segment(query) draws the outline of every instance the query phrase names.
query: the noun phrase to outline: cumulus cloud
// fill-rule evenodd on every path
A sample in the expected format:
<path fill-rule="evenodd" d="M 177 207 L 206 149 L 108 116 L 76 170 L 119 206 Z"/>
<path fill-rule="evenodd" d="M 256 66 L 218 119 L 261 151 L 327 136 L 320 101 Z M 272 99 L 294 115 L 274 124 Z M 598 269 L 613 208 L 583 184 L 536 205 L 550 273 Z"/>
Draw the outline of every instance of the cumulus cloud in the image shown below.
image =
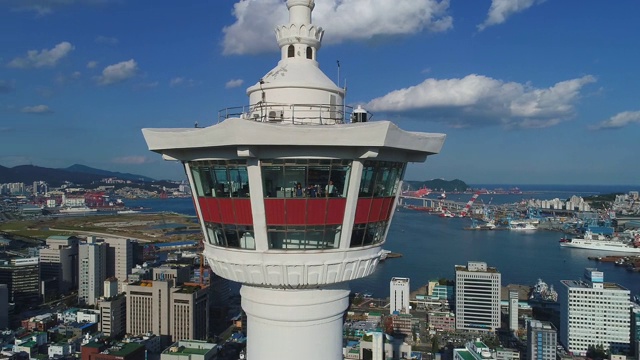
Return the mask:
<path fill-rule="evenodd" d="M 87 68 L 92 69 L 97 67 L 98 63 L 97 61 L 89 61 L 86 66 Z"/>
<path fill-rule="evenodd" d="M 490 26 L 497 25 L 505 22 L 510 16 L 528 9 L 533 6 L 544 2 L 546 0 L 492 0 L 492 2 L 487 17 L 483 23 L 477 26 L 480 32 Z"/>
<path fill-rule="evenodd" d="M 332 29 L 325 34 L 324 44 L 339 43 L 351 40 L 364 40 L 382 36 L 414 34 L 425 30 L 433 33 L 447 31 L 453 27 L 453 18 L 448 14 L 449 0 L 394 0 L 317 0 L 313 15 L 313 23 L 317 26 Z M 224 55 L 243 54 L 252 54 L 277 50 L 273 30 L 276 26 L 288 23 L 288 11 L 282 0 L 240 0 L 234 6 L 233 14 L 236 20 L 233 24 L 224 28 L 223 51 Z"/>
<path fill-rule="evenodd" d="M 614 129 L 622 128 L 634 123 L 640 123 L 640 111 L 625 111 L 617 114 L 608 119 L 603 121 L 596 125 L 589 127 L 593 130 Z"/>
<path fill-rule="evenodd" d="M 63 58 L 76 48 L 73 45 L 66 41 L 58 44 L 53 48 L 49 50 L 43 49 L 40 51 L 30 49 L 25 57 L 17 57 L 8 63 L 8 67 L 19 68 L 30 68 L 53 67 Z"/>
<path fill-rule="evenodd" d="M 507 82 L 480 75 L 472 74 L 462 78 L 446 79 L 442 80 L 430 78 L 417 85 L 393 91 L 366 104 L 367 109 L 375 112 L 404 114 L 410 117 L 415 117 L 432 121 L 445 122 L 454 127 L 464 127 L 476 125 L 503 125 L 508 127 L 537 128 L 552 126 L 572 117 L 575 111 L 574 104 L 580 97 L 580 90 L 584 86 L 597 80 L 591 75 L 559 82 L 548 88 L 535 88 L 530 85 L 513 82 Z"/>
<path fill-rule="evenodd" d="M 143 156 L 124 156 L 122 157 L 117 157 L 112 159 L 113 164 L 114 163 L 121 164 L 131 164 L 129 165 L 142 164 L 146 163 L 150 160 L 147 157 Z"/>
<path fill-rule="evenodd" d="M 117 45 L 119 42 L 119 40 L 118 39 L 114 37 L 98 36 L 97 38 L 96 36 L 95 42 L 99 44 L 113 45 Z"/>
<path fill-rule="evenodd" d="M 134 59 L 130 59 L 130 60 L 107 66 L 102 70 L 102 75 L 98 77 L 98 83 L 102 85 L 109 85 L 119 83 L 124 81 L 135 76 L 138 70 L 138 65 Z"/>
<path fill-rule="evenodd" d="M 53 13 L 55 9 L 76 4 L 93 5 L 106 4 L 117 0 L 5 0 L 3 1 L 9 5 L 13 11 L 22 11 L 33 12 L 38 16 L 45 16 Z"/>
<path fill-rule="evenodd" d="M 242 86 L 242 85 L 244 81 L 241 79 L 232 79 L 227 82 L 226 81 L 225 88 L 229 89 L 230 88 L 234 88 Z"/>
<path fill-rule="evenodd" d="M 184 77 L 173 77 L 169 82 L 170 87 L 184 86 L 188 86 L 189 87 L 195 85 L 195 81 L 193 79 L 189 79 Z"/>
<path fill-rule="evenodd" d="M 4 80 L 0 80 L 0 94 L 13 92 L 12 91 L 15 89 L 15 81 Z"/>
<path fill-rule="evenodd" d="M 46 105 L 36 105 L 34 106 L 28 106 L 21 108 L 21 112 L 25 113 L 40 114 L 49 114 L 54 112 Z"/>

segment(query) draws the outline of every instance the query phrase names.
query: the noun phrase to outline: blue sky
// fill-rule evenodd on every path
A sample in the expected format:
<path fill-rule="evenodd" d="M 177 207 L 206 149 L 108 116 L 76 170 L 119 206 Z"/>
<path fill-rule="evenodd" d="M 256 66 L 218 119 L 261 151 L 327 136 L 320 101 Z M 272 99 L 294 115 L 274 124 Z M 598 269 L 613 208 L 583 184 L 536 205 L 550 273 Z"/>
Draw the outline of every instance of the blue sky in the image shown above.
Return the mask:
<path fill-rule="evenodd" d="M 619 0 L 614 3 L 578 0 L 317 0 L 312 21 L 326 30 L 318 57 L 321 67 L 330 78 L 337 80 L 337 59 L 341 65 L 341 79 L 348 84 L 347 104 L 363 104 L 378 120 L 389 119 L 406 130 L 447 133 L 447 140 L 441 154 L 429 158 L 426 164 L 411 165 L 405 179 L 458 178 L 470 183 L 532 184 L 639 184 L 640 84 L 640 1 Z M 257 82 L 280 59 L 272 28 L 287 21 L 286 7 L 281 0 L 227 0 L 178 2 L 163 0 L 0 0 L 0 166 L 29 164 L 61 168 L 77 163 L 104 169 L 137 173 L 157 178 L 182 179 L 183 171 L 178 164 L 162 161 L 159 155 L 148 151 L 140 130 L 146 127 L 186 127 L 215 124 L 220 108 L 247 105 L 246 88 Z"/>

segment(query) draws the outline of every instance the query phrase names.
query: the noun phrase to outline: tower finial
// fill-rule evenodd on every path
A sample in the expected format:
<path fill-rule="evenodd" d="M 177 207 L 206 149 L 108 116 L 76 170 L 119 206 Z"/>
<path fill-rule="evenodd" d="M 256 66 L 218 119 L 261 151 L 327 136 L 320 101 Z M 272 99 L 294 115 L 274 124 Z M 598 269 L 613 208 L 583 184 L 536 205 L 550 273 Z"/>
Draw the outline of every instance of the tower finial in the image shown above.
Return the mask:
<path fill-rule="evenodd" d="M 287 5 L 289 12 L 289 24 L 279 26 L 275 29 L 277 41 L 281 49 L 282 60 L 293 58 L 302 59 L 316 60 L 316 52 L 320 47 L 324 29 L 314 26 L 311 22 L 311 13 L 315 6 L 314 0 L 287 0 Z"/>

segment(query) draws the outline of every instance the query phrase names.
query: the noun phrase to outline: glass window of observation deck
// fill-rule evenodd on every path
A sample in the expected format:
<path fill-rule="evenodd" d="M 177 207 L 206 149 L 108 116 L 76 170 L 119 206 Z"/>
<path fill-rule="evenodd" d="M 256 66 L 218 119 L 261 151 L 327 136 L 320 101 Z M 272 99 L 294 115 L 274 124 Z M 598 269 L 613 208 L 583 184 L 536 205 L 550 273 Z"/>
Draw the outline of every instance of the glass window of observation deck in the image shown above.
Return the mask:
<path fill-rule="evenodd" d="M 216 161 L 201 161 L 191 162 L 190 166 L 195 188 L 196 194 L 201 197 L 249 197 L 249 186 L 246 162 L 242 160 L 218 160 Z"/>
<path fill-rule="evenodd" d="M 268 237 L 269 249 L 296 250 L 307 250 L 330 249 L 339 247 L 340 230 L 341 226 L 268 226 Z"/>
<path fill-rule="evenodd" d="M 207 223 L 205 224 L 207 231 L 207 240 L 212 245 L 224 247 L 255 250 L 255 241 L 253 233 L 253 228 L 250 226 L 243 226 L 231 224 L 221 224 Z"/>
<path fill-rule="evenodd" d="M 346 197 L 351 164 L 349 160 L 311 159 L 274 159 L 272 160 L 262 160 L 261 165 L 264 193 L 264 197 L 288 198 L 305 197 L 309 198 L 324 197 Z"/>
<path fill-rule="evenodd" d="M 376 161 L 366 161 L 364 164 L 359 193 L 359 197 L 382 197 L 395 196 L 399 182 L 404 172 L 405 164 L 398 162 Z"/>

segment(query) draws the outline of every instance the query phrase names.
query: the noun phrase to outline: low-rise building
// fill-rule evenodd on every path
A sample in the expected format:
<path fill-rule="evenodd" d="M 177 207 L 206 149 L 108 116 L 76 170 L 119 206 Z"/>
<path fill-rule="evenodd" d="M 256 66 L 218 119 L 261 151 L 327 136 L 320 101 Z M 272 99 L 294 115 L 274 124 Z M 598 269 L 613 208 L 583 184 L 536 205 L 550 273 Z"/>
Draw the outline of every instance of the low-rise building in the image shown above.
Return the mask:
<path fill-rule="evenodd" d="M 188 340 L 182 340 L 173 344 L 162 353 L 160 359 L 163 360 L 208 360 L 212 359 L 216 356 L 218 347 L 217 344 L 212 343 L 208 343 L 204 341 Z"/>
<path fill-rule="evenodd" d="M 436 311 L 427 313 L 428 328 L 433 330 L 451 332 L 455 331 L 455 324 L 456 326 L 455 318 L 455 314 L 451 312 L 446 311 L 434 312 Z"/>

